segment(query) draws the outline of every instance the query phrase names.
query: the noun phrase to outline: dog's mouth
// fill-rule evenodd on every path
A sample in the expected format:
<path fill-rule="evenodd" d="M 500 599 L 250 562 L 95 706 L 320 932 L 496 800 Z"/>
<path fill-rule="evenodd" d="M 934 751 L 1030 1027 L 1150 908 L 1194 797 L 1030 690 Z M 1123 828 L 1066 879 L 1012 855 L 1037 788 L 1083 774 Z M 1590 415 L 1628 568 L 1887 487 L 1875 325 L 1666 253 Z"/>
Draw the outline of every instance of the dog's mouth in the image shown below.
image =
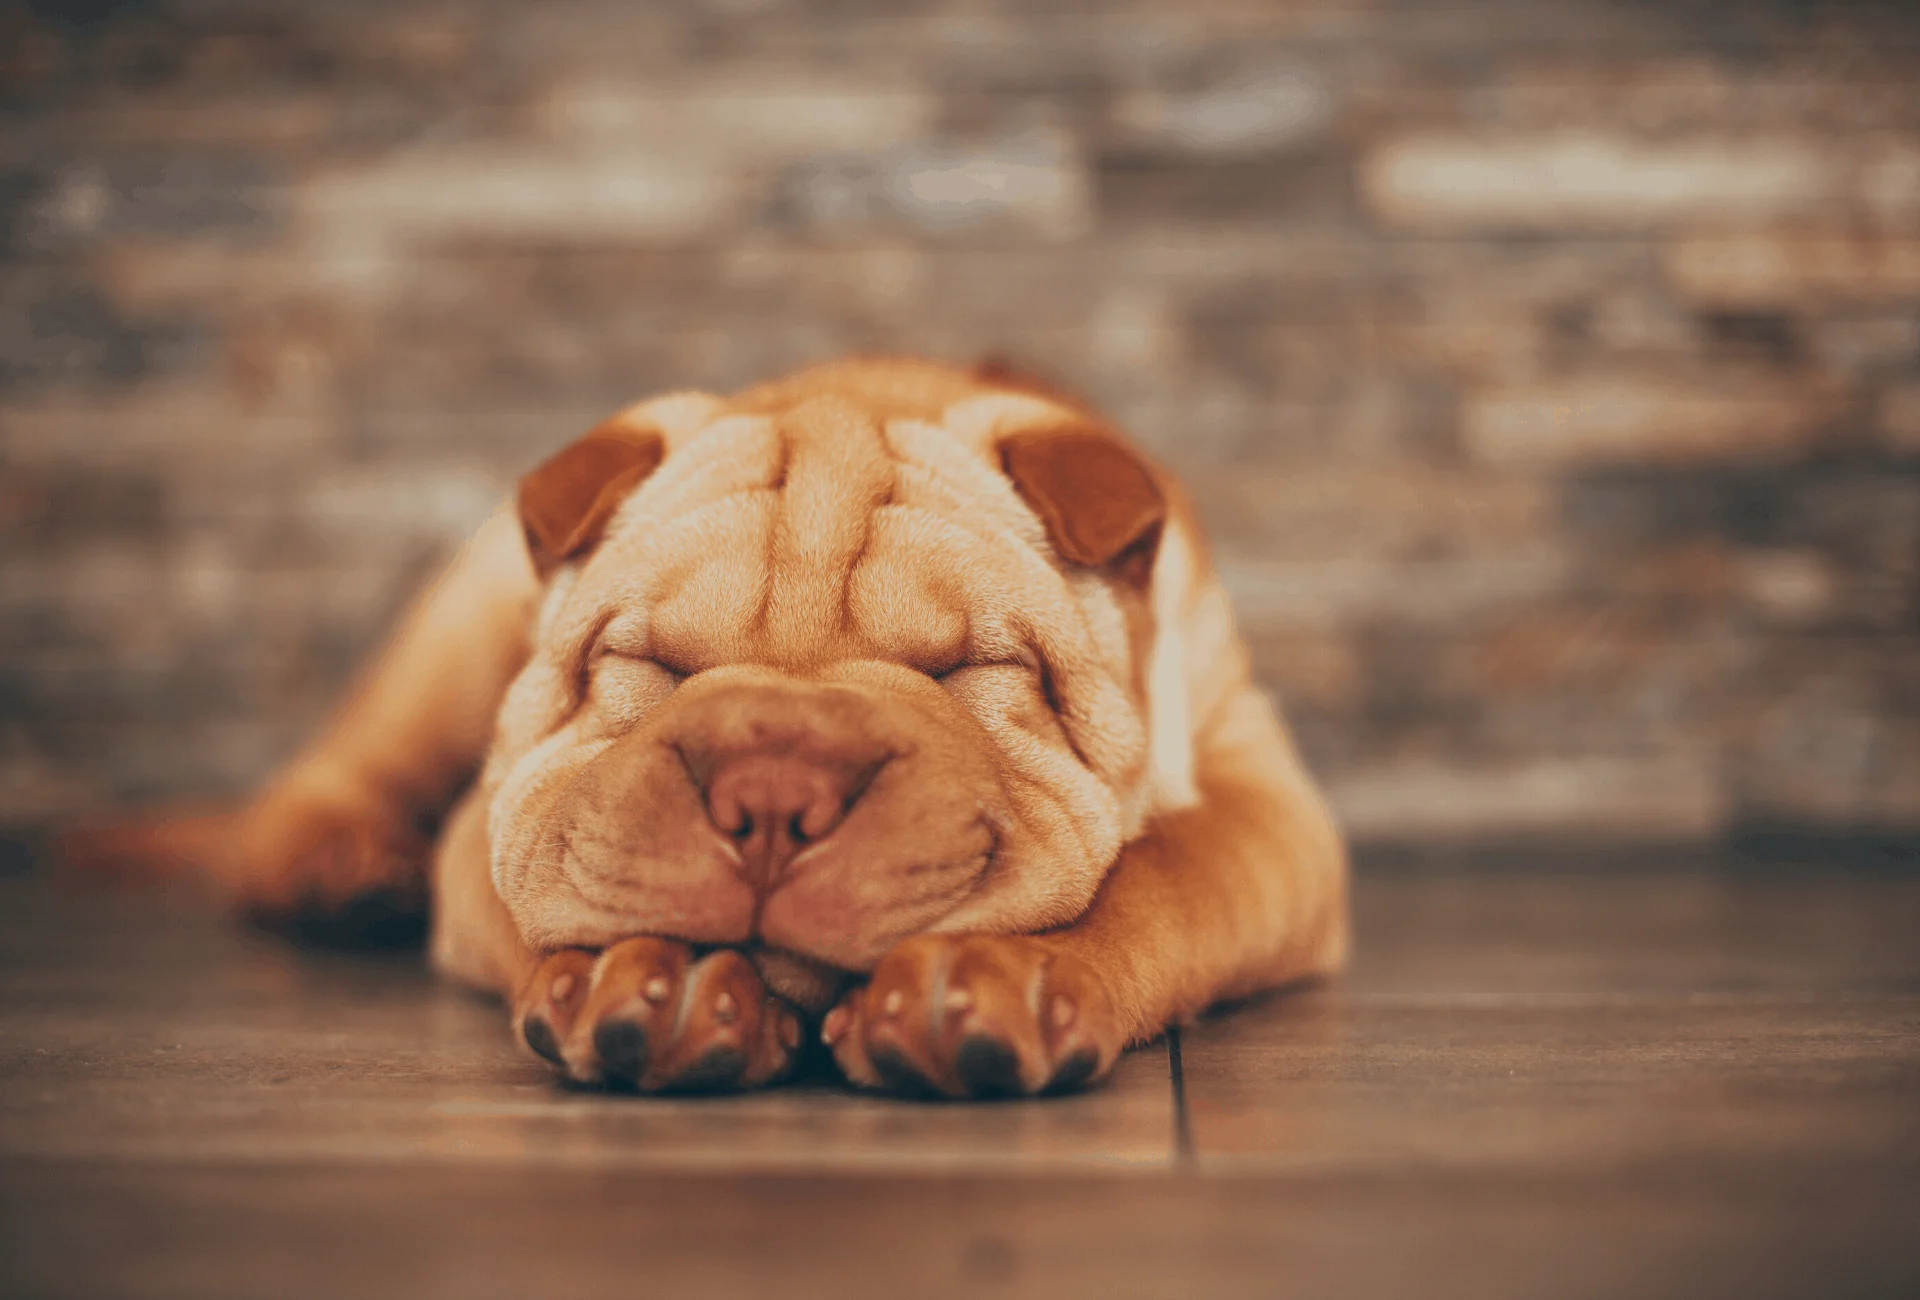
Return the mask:
<path fill-rule="evenodd" d="M 756 898 L 749 941 L 774 949 L 794 952 L 809 960 L 843 969 L 868 970 L 879 955 L 905 938 L 934 929 L 969 903 L 989 882 L 998 859 L 999 837 L 987 818 L 981 818 L 967 836 L 944 853 L 882 867 L 845 856 L 844 849 L 813 868 L 793 874 L 780 888 Z"/>

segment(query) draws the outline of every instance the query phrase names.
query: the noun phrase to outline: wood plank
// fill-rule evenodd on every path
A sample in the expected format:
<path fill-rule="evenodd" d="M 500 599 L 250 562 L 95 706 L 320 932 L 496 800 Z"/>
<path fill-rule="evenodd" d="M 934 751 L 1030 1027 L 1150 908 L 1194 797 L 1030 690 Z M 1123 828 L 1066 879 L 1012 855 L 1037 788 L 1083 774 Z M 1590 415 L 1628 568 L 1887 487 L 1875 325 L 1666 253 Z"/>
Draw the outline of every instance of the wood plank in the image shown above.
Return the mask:
<path fill-rule="evenodd" d="M 1556 997 L 1773 993 L 1796 997 L 1834 992 L 1920 994 L 1920 874 L 1828 868 L 1820 864 L 1789 870 L 1731 863 L 1696 854 L 1619 854 L 1567 870 L 1545 860 L 1535 869 L 1408 868 L 1362 872 L 1356 886 L 1356 962 L 1338 985 L 1356 998 L 1519 1001 Z"/>
<path fill-rule="evenodd" d="M 682 1295 L 837 1300 L 850 1295 L 1128 1300 L 1171 1297 L 1422 1296 L 1442 1300 L 1614 1296 L 1685 1299 L 1911 1295 L 1920 1270 L 1911 1233 L 1913 1184 L 1858 1178 L 1852 1168 L 1822 1162 L 1674 1177 L 1514 1178 L 1365 1175 L 1243 1178 L 1040 1174 L 1026 1177 L 770 1176 L 434 1165 L 169 1166 L 62 1162 L 52 1165 L 0 1164 L 0 1274 L 10 1295 L 216 1300 L 228 1297 L 405 1297 L 410 1300 L 483 1300 L 487 1297 Z"/>
<path fill-rule="evenodd" d="M 1170 1119 L 1158 1053 L 1137 1054 L 1113 1088 L 1077 1100 L 1001 1106 L 930 1106 L 855 1098 L 816 1088 L 742 1099 L 662 1102 L 560 1091 L 506 1047 L 498 1008 L 441 986 L 406 961 L 298 950 L 151 897 L 54 898 L 30 882 L 0 879 L 0 1294 L 84 1297 L 631 1295 L 637 1288 L 715 1294 L 1111 1297 L 1423 1294 L 1436 1297 L 1909 1295 L 1920 1285 L 1920 1132 L 1915 1131 L 1920 985 L 1912 879 L 1618 875 L 1395 875 L 1360 883 L 1361 960 L 1349 979 L 1212 1017 L 1183 1036 L 1196 1161 L 1168 1168 Z"/>
<path fill-rule="evenodd" d="M 1208 1166 L 1365 1169 L 1481 1168 L 1583 1175 L 1607 1169 L 1821 1157 L 1920 1169 L 1920 999 L 1619 1001 L 1604 999 L 1523 1006 L 1405 1006 L 1348 1000 L 1332 993 L 1261 1005 L 1183 1035 L 1185 1089 L 1196 1153 Z"/>
<path fill-rule="evenodd" d="M 1863 1172 L 1920 1172 L 1920 947 L 1920 881 L 1899 877 L 1757 878 L 1717 873 L 1627 874 L 1393 876 L 1362 881 L 1355 897 L 1361 954 L 1350 977 L 1291 996 L 1272 997 L 1208 1019 L 1183 1033 L 1184 1086 L 1195 1152 L 1204 1167 L 1528 1171 L 1583 1176 L 1603 1169 L 1741 1166 L 1812 1158 L 1849 1161 Z"/>
<path fill-rule="evenodd" d="M 142 1160 L 435 1162 L 664 1168 L 1027 1169 L 1040 1166 L 1163 1167 L 1173 1154 L 1173 1114 L 1164 1047 L 1156 1045 L 1123 1059 L 1110 1086 L 1085 1095 L 1022 1105 L 925 1105 L 855 1095 L 827 1081 L 734 1098 L 641 1098 L 567 1089 L 512 1047 L 499 1006 L 438 982 L 412 958 L 303 950 L 153 895 L 53 896 L 29 880 L 0 878 L 0 1157 Z"/>

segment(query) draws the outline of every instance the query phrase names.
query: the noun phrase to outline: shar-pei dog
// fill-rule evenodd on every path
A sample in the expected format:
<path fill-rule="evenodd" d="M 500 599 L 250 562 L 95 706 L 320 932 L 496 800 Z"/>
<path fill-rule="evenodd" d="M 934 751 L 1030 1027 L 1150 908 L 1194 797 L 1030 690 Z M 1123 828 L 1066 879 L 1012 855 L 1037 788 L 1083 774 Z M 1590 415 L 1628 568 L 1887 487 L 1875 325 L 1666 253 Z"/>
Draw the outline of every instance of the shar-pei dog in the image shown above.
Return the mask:
<path fill-rule="evenodd" d="M 1030 1096 L 1100 1080 L 1125 1048 L 1214 1003 L 1338 967 L 1348 948 L 1346 856 L 1337 828 L 1267 697 L 1256 687 L 1223 590 L 1180 488 L 1089 409 L 993 367 L 971 372 L 894 359 L 824 365 L 729 397 L 677 392 L 623 410 L 536 468 L 416 605 L 323 736 L 237 817 L 202 863 L 237 902 L 259 914 L 311 914 L 394 892 L 429 898 L 431 959 L 449 976 L 504 995 L 519 1042 L 573 1081 L 656 1091 L 759 1087 L 782 1079 L 815 1034 L 853 1085 L 928 1096 Z"/>

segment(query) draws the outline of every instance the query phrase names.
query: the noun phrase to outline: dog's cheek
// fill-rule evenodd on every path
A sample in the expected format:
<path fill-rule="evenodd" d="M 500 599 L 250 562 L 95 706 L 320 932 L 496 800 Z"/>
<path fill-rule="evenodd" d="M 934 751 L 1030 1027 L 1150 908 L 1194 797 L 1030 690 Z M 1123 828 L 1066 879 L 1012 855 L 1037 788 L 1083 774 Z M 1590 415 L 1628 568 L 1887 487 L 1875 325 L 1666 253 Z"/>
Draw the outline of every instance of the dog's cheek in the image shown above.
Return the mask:
<path fill-rule="evenodd" d="M 1059 759 L 1079 763 L 1079 757 L 1048 697 L 1039 673 L 1018 665 L 989 665 L 962 669 L 948 675 L 941 683 L 979 735 L 996 768 L 1017 781 L 1034 779 L 1033 767 L 1037 759 L 1048 772 L 1056 771 Z"/>
<path fill-rule="evenodd" d="M 1084 909 L 1118 851 L 1122 835 L 1123 813 L 1117 793 L 1082 760 L 1032 672 L 1015 665 L 970 668 L 953 674 L 943 683 L 968 715 L 988 746 L 999 786 L 1007 793 L 997 829 L 998 845 L 992 870 L 976 898 L 937 928 L 1040 929 L 1070 921 Z"/>
<path fill-rule="evenodd" d="M 567 815 L 567 796 L 574 781 L 605 743 L 582 745 L 571 733 L 553 736 L 507 766 L 491 799 L 488 818 L 492 878 L 497 892 L 525 934 L 528 918 L 548 912 L 564 872 L 562 858 L 570 843 L 561 819 Z"/>
<path fill-rule="evenodd" d="M 754 910 L 753 891 L 730 866 L 680 758 L 651 726 L 612 741 L 579 746 L 555 756 L 552 767 L 529 782 L 528 793 L 497 826 L 495 876 L 502 898 L 524 937 L 540 946 L 599 946 L 634 933 L 667 934 L 698 943 L 739 943 L 749 938 Z"/>
<path fill-rule="evenodd" d="M 490 784 L 489 830 L 495 886 L 513 911 L 515 899 L 524 900 L 519 910 L 527 915 L 547 909 L 554 879 L 566 873 L 565 853 L 573 847 L 572 827 L 581 819 L 579 782 L 605 754 L 655 715 L 672 698 L 680 679 L 655 663 L 623 656 L 602 654 L 591 667 L 587 697 L 561 726 L 511 760 L 497 753 L 494 760 L 501 775 Z"/>

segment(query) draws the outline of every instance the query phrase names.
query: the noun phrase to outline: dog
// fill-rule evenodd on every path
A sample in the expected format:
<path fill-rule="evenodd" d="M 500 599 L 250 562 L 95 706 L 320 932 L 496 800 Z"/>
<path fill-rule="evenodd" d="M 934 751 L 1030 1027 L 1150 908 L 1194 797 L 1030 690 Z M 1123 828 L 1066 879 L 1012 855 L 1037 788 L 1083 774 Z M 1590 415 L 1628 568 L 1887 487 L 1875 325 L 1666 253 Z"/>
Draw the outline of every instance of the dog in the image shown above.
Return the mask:
<path fill-rule="evenodd" d="M 994 366 L 968 371 L 905 359 L 851 360 L 819 366 L 729 397 L 677 392 L 624 409 L 533 470 L 416 605 L 320 739 L 198 854 L 223 890 L 255 913 L 285 916 L 338 910 L 365 896 L 429 895 L 431 959 L 442 973 L 505 998 L 519 1043 L 571 1080 L 650 1092 L 761 1087 L 789 1074 L 811 1029 L 852 1085 L 907 1094 L 978 1098 L 1074 1090 L 1103 1078 L 1123 1050 L 1216 1003 L 1340 968 L 1349 949 L 1346 852 L 1334 820 L 1250 668 L 1190 506 L 1175 482 L 1085 406 Z"/>

